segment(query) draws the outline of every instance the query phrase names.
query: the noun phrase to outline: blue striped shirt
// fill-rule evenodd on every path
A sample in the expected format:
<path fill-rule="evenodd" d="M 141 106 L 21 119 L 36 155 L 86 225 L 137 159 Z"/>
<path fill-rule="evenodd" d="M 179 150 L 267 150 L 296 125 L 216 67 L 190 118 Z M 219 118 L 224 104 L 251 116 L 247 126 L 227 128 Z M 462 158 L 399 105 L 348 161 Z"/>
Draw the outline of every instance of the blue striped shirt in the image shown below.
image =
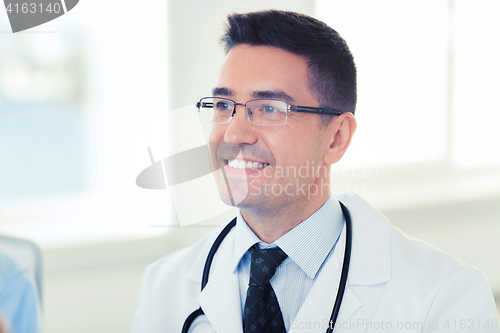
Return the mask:
<path fill-rule="evenodd" d="M 233 258 L 234 269 L 238 272 L 241 303 L 242 318 L 248 285 L 251 259 L 247 250 L 256 243 L 262 248 L 279 246 L 288 256 L 283 263 L 279 266 L 270 282 L 276 294 L 282 312 L 286 330 L 289 330 L 291 322 L 297 315 L 299 310 L 316 280 L 326 260 L 333 252 L 344 224 L 343 215 L 339 204 L 335 197 L 330 197 L 321 208 L 304 221 L 271 244 L 263 243 L 248 226 L 239 212 L 235 229 L 235 250 Z"/>

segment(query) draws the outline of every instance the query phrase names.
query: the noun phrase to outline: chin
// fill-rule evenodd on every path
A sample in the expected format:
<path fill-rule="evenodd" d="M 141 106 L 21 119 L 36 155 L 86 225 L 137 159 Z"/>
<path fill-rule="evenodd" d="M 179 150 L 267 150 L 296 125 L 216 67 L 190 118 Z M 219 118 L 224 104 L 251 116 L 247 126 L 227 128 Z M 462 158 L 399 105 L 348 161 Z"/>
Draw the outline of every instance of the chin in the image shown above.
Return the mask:
<path fill-rule="evenodd" d="M 223 183 L 218 183 L 218 189 L 219 195 L 224 204 L 229 206 L 233 206 L 239 208 L 250 208 L 261 205 L 263 204 L 260 201 L 260 197 L 257 193 L 253 194 L 248 192 L 248 186 L 230 186 L 222 182 Z"/>
<path fill-rule="evenodd" d="M 220 198 L 227 205 L 239 207 L 250 199 L 252 195 L 249 192 L 249 185 L 246 177 L 237 178 L 233 177 L 224 177 L 223 173 L 221 168 L 213 173 L 214 174 L 214 178 L 218 188 Z"/>

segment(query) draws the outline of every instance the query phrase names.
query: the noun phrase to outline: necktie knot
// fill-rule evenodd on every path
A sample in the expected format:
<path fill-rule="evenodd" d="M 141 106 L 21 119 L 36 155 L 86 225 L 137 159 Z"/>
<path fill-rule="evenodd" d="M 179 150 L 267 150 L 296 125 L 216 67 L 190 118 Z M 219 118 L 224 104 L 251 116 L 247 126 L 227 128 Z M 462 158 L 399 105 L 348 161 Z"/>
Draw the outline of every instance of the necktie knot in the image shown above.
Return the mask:
<path fill-rule="evenodd" d="M 251 260 L 250 279 L 249 286 L 264 286 L 269 283 L 270 280 L 274 275 L 278 266 L 286 259 L 287 255 L 278 247 L 273 248 L 269 249 L 259 249 L 257 245 L 255 245 L 249 249 L 251 256 Z"/>

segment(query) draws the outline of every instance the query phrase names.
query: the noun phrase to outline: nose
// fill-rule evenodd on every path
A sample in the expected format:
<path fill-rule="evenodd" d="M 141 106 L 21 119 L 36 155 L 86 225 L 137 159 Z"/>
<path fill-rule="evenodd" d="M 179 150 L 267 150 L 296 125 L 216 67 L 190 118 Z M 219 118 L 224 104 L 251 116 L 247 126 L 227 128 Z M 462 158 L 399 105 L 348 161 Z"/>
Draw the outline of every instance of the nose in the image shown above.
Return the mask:
<path fill-rule="evenodd" d="M 246 115 L 245 106 L 241 104 L 237 104 L 235 113 L 232 118 L 227 127 L 224 134 L 224 142 L 235 145 L 251 144 L 255 144 L 257 140 L 257 134 L 255 130 L 255 125 L 251 124 L 249 120 Z"/>

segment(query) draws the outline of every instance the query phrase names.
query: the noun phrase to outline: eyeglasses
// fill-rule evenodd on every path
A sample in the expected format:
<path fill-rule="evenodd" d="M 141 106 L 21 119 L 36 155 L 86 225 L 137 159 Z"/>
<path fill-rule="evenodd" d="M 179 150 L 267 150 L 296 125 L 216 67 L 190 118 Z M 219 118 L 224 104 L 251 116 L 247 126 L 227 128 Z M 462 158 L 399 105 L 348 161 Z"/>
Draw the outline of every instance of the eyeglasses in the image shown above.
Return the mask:
<path fill-rule="evenodd" d="M 205 119 L 209 118 L 213 124 L 219 124 L 228 123 L 232 118 L 236 112 L 236 106 L 240 105 L 244 106 L 247 117 L 251 124 L 262 126 L 280 126 L 286 124 L 289 112 L 301 112 L 319 114 L 324 114 L 339 115 L 343 112 L 333 109 L 290 105 L 284 101 L 273 99 L 257 99 L 248 101 L 244 104 L 235 102 L 229 99 L 216 97 L 204 97 L 196 104 L 199 114 Z"/>

